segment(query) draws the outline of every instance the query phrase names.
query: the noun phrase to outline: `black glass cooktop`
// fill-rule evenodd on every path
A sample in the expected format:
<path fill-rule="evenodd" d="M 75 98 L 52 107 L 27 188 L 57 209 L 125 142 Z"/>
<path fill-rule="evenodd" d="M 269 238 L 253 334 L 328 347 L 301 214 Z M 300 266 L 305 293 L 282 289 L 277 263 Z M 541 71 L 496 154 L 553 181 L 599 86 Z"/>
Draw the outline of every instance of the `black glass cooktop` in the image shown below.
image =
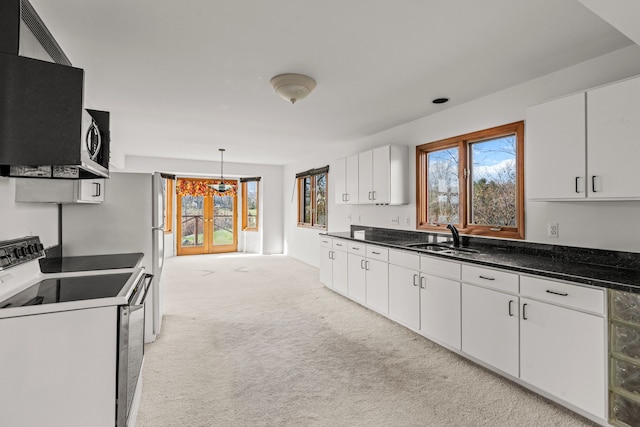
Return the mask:
<path fill-rule="evenodd" d="M 45 273 L 78 272 L 83 271 L 127 268 L 137 267 L 144 255 L 143 253 L 121 253 L 119 254 L 113 254 L 101 255 L 46 258 L 39 260 L 41 271 Z"/>
<path fill-rule="evenodd" d="M 130 272 L 129 273 L 112 274 L 89 276 L 70 277 L 51 279 L 47 279 L 35 284 L 4 301 L 0 302 L 0 309 L 5 308 L 75 301 L 111 297 L 117 296 L 131 276 Z"/>

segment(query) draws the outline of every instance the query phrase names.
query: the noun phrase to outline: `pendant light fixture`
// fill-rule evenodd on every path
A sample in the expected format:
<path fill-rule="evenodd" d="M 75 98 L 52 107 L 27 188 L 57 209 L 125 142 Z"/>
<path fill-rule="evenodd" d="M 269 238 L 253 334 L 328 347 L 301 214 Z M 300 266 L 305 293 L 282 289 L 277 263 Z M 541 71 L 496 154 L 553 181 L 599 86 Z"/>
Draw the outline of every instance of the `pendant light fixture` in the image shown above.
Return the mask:
<path fill-rule="evenodd" d="M 294 73 L 285 73 L 273 77 L 270 82 L 277 93 L 285 100 L 293 104 L 297 101 L 304 98 L 315 88 L 316 84 L 315 80 L 308 76 Z"/>
<path fill-rule="evenodd" d="M 234 187 L 225 183 L 223 173 L 223 155 L 226 150 L 224 148 L 220 148 L 221 164 L 220 183 L 218 184 L 213 184 L 209 185 L 209 187 L 217 191 L 217 192 L 222 193 L 226 192 L 234 188 Z"/>

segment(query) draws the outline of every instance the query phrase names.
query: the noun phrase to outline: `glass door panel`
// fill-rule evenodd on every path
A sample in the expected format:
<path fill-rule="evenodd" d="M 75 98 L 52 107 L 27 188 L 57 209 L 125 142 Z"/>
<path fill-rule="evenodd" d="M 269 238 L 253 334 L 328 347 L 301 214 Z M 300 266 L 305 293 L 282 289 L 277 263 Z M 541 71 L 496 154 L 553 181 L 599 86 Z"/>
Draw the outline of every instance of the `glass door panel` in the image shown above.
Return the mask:
<path fill-rule="evenodd" d="M 180 246 L 185 249 L 192 248 L 204 247 L 205 216 L 204 207 L 205 205 L 203 196 L 181 196 L 180 200 L 181 210 L 181 237 Z"/>
<path fill-rule="evenodd" d="M 203 196 L 189 195 L 182 195 L 177 198 L 177 210 L 180 215 L 177 237 L 177 255 L 201 254 L 237 251 L 237 217 L 236 213 L 237 195 L 231 191 L 229 195 L 218 195 L 210 191 L 205 191 Z M 183 187 L 207 186 L 219 184 L 217 180 L 183 179 L 188 182 Z"/>
<path fill-rule="evenodd" d="M 237 251 L 237 245 L 236 214 L 235 212 L 236 195 L 213 195 L 211 202 L 213 205 L 211 209 L 213 213 L 211 233 L 211 239 L 212 245 L 211 252 L 222 252 Z"/>

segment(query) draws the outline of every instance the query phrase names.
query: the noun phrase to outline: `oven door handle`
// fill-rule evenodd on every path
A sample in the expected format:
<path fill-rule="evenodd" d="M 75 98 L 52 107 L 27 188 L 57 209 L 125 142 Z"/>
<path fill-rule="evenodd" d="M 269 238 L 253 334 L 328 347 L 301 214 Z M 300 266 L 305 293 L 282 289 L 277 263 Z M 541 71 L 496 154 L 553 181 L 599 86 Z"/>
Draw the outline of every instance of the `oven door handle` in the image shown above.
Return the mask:
<path fill-rule="evenodd" d="M 133 306 L 143 306 L 150 288 L 154 275 L 145 273 L 142 279 L 142 288 L 137 291 L 132 297 L 133 304 L 131 304 L 133 309 Z"/>

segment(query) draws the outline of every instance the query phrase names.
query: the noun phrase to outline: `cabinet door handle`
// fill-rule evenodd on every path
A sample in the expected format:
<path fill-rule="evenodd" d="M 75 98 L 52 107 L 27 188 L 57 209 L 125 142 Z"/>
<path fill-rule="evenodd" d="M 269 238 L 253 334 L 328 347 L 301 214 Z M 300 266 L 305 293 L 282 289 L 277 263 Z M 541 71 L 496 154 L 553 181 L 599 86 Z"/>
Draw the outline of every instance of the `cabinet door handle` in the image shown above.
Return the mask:
<path fill-rule="evenodd" d="M 512 303 L 514 302 L 513 300 L 509 300 L 508 305 L 508 313 L 510 317 L 513 317 L 512 307 Z"/>
<path fill-rule="evenodd" d="M 346 193 L 345 196 L 345 201 L 349 202 L 348 201 L 350 200 L 350 196 L 349 193 Z"/>
<path fill-rule="evenodd" d="M 420 282 L 420 286 L 421 288 L 426 290 L 426 277 L 422 276 L 421 275 Z"/>
<path fill-rule="evenodd" d="M 330 259 L 334 259 L 333 256 L 333 251 L 329 251 L 328 254 L 328 258 Z"/>
<path fill-rule="evenodd" d="M 479 274 L 479 278 L 482 279 L 492 281 L 496 280 L 494 279 L 496 278 L 487 276 L 480 275 Z"/>
<path fill-rule="evenodd" d="M 353 250 L 359 251 L 361 249 L 357 247 L 352 247 Z"/>
<path fill-rule="evenodd" d="M 376 200 L 376 191 L 373 191 L 372 194 L 372 200 Z"/>
<path fill-rule="evenodd" d="M 576 193 L 580 193 L 578 185 L 579 185 L 579 181 L 580 177 L 576 177 L 575 180 L 575 191 Z"/>
<path fill-rule="evenodd" d="M 596 175 L 593 175 L 592 178 L 592 192 L 597 192 L 596 187 L 596 182 L 595 184 L 596 179 Z"/>
<path fill-rule="evenodd" d="M 563 293 L 550 290 L 546 290 L 546 292 L 552 294 L 560 296 L 568 296 L 568 293 Z"/>
<path fill-rule="evenodd" d="M 95 184 L 94 182 L 94 192 L 93 197 L 99 197 L 101 194 L 101 184 L 96 182 Z"/>
<path fill-rule="evenodd" d="M 369 261 L 367 261 L 369 260 L 365 261 L 365 270 L 367 270 L 368 272 L 369 268 Z"/>
<path fill-rule="evenodd" d="M 381 253 L 374 251 L 372 251 L 372 254 L 378 255 L 382 254 Z"/>
<path fill-rule="evenodd" d="M 522 306 L 522 319 L 524 320 L 528 320 L 528 318 L 526 316 L 526 306 L 529 304 L 525 303 Z"/>
<path fill-rule="evenodd" d="M 415 274 L 413 276 L 413 285 L 417 287 L 418 286 L 417 281 L 418 276 L 419 275 Z"/>
<path fill-rule="evenodd" d="M 373 200 L 372 197 L 372 192 L 370 192 L 372 191 L 368 192 L 368 198 L 369 200 Z"/>
<path fill-rule="evenodd" d="M 360 265 L 361 263 L 361 269 L 365 269 L 364 266 L 364 259 L 361 259 Z"/>

